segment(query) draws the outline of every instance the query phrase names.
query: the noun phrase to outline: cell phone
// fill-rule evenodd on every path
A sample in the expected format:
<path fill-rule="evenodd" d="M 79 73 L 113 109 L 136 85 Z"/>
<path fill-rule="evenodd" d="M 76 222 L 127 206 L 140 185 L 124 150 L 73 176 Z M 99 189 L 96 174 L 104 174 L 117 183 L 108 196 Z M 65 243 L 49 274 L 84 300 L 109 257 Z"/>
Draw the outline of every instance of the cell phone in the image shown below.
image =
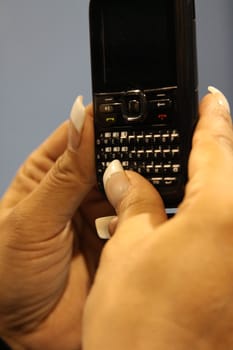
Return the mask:
<path fill-rule="evenodd" d="M 94 112 L 96 169 L 98 185 L 103 190 L 102 180 L 105 169 L 112 160 L 119 159 L 125 169 L 136 171 L 149 180 L 159 191 L 167 208 L 176 208 L 183 198 L 185 184 L 187 180 L 187 164 L 191 146 L 192 135 L 198 114 L 198 95 L 195 14 L 195 5 L 193 0 L 90 0 L 89 12 L 92 84 Z"/>

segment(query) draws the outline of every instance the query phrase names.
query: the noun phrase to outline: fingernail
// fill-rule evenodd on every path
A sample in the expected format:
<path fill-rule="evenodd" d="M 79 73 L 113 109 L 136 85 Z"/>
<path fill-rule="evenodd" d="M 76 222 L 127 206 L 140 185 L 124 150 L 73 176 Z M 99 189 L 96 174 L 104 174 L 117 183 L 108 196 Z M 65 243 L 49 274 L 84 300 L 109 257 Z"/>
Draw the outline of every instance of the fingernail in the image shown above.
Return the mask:
<path fill-rule="evenodd" d="M 225 108 L 226 108 L 227 111 L 230 115 L 230 106 L 228 101 L 224 94 L 218 89 L 212 86 L 209 86 L 208 89 L 208 91 L 214 95 L 216 95 L 218 98 L 218 103 Z"/>
<path fill-rule="evenodd" d="M 78 148 L 80 143 L 81 135 L 82 130 L 86 114 L 84 105 L 83 104 L 83 98 L 82 96 L 78 96 L 72 107 L 70 115 L 69 131 L 68 140 L 68 146 L 70 150 L 76 151 Z"/>
<path fill-rule="evenodd" d="M 121 164 L 119 160 L 115 160 L 110 163 L 110 164 L 106 170 L 103 177 L 103 181 L 106 194 L 108 198 L 108 199 L 114 208 L 116 208 L 118 203 L 120 202 L 123 196 L 128 189 L 130 184 L 130 183 Z"/>
<path fill-rule="evenodd" d="M 109 225 L 111 221 L 116 217 L 114 216 L 107 216 L 109 217 L 105 217 L 99 218 L 95 220 L 95 224 L 98 236 L 102 239 L 110 239 L 111 237 L 109 230 Z"/>

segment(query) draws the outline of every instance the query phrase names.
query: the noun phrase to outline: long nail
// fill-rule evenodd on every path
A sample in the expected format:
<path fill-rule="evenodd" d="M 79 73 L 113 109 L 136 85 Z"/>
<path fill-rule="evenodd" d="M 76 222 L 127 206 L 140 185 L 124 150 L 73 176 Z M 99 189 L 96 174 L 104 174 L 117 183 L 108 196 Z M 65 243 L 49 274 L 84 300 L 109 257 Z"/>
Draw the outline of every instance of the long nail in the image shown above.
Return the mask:
<path fill-rule="evenodd" d="M 96 219 L 95 222 L 96 230 L 99 237 L 99 238 L 104 239 L 110 239 L 111 235 L 109 231 L 109 226 L 112 220 L 116 218 L 115 216 L 107 216 L 109 217 L 104 217 Z"/>
<path fill-rule="evenodd" d="M 72 109 L 71 109 L 69 126 L 68 141 L 68 148 L 73 151 L 77 151 L 78 148 L 80 143 L 82 130 L 85 119 L 86 111 L 85 113 L 85 108 L 83 104 L 83 98 L 82 96 L 78 96 L 73 105 Z"/>
<path fill-rule="evenodd" d="M 223 106 L 227 111 L 230 115 L 230 106 L 228 101 L 224 94 L 218 89 L 212 86 L 209 86 L 208 89 L 208 91 L 214 95 L 218 98 L 218 101 L 219 105 Z"/>
<path fill-rule="evenodd" d="M 104 174 L 103 181 L 106 194 L 108 198 L 108 199 L 114 208 L 117 209 L 117 206 L 128 189 L 130 185 L 129 179 L 126 175 L 124 170 L 119 160 L 115 160 L 110 163 Z"/>

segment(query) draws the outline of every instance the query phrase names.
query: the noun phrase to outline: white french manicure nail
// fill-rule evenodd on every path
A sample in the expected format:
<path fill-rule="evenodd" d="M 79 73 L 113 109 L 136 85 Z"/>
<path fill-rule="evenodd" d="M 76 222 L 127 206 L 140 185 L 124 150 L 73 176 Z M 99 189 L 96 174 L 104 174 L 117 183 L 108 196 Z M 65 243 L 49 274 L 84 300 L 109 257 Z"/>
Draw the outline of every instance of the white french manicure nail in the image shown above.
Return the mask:
<path fill-rule="evenodd" d="M 115 160 L 110 163 L 110 164 L 107 168 L 104 174 L 103 179 L 104 186 L 106 185 L 108 181 L 111 177 L 113 175 L 117 173 L 125 172 L 119 160 Z"/>
<path fill-rule="evenodd" d="M 73 105 L 72 110 L 71 108 L 70 118 L 73 124 L 78 132 L 81 133 L 84 122 L 85 116 L 85 108 L 83 104 L 83 98 L 82 96 L 78 96 Z"/>
<path fill-rule="evenodd" d="M 224 94 L 218 89 L 212 86 L 209 86 L 208 89 L 208 91 L 214 95 L 219 95 L 218 99 L 218 103 L 222 106 L 226 108 L 227 112 L 230 113 L 230 106 L 228 101 Z"/>
<path fill-rule="evenodd" d="M 69 129 L 68 140 L 68 146 L 71 150 L 75 151 L 77 150 L 80 143 L 80 137 L 84 123 L 86 114 L 86 112 L 85 108 L 83 104 L 83 98 L 82 96 L 78 96 L 78 97 L 74 103 L 72 109 L 71 108 L 70 119 Z"/>
<path fill-rule="evenodd" d="M 110 233 L 109 232 L 109 225 L 113 218 L 114 220 L 115 216 L 107 216 L 109 217 L 105 217 L 99 218 L 95 220 L 95 224 L 98 236 L 102 239 L 110 239 L 111 237 Z"/>
<path fill-rule="evenodd" d="M 110 163 L 110 164 L 106 170 L 103 177 L 103 181 L 106 194 L 108 198 L 108 199 L 114 208 L 117 209 L 117 206 L 128 189 L 130 184 L 128 177 L 127 177 L 123 168 L 119 160 L 115 160 Z"/>

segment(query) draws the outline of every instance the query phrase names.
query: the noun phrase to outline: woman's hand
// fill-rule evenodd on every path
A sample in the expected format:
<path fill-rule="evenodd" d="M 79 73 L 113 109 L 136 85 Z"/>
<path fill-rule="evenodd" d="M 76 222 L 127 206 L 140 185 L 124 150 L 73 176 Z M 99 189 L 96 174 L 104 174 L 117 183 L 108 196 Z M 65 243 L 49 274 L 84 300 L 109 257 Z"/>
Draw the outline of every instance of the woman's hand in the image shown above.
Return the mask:
<path fill-rule="evenodd" d="M 165 350 L 175 349 L 184 350 L 191 349 L 206 350 L 229 349 L 233 348 L 233 169 L 233 130 L 227 102 L 221 92 L 211 89 L 212 93 L 205 97 L 200 106 L 200 119 L 195 132 L 189 166 L 189 179 L 184 200 L 173 219 L 167 220 L 161 198 L 149 183 L 136 173 L 124 172 L 117 162 L 111 164 L 104 177 L 105 187 L 109 200 L 116 209 L 117 217 L 110 225 L 110 231 L 115 232 L 103 251 L 96 279 L 86 305 L 84 321 L 84 350 L 154 349 Z"/>
<path fill-rule="evenodd" d="M 71 113 L 72 122 L 67 122 L 62 125 L 35 151 L 31 155 L 19 171 L 0 203 L 0 274 L 1 278 L 0 297 L 0 335 L 15 349 L 76 350 L 80 348 L 81 340 L 81 323 L 84 304 L 92 282 L 102 245 L 96 234 L 95 228 L 93 224 L 96 217 L 112 213 L 109 205 L 95 189 L 93 132 L 92 108 L 88 107 L 85 112 L 79 97 Z M 83 128 L 84 114 L 86 116 Z"/>

